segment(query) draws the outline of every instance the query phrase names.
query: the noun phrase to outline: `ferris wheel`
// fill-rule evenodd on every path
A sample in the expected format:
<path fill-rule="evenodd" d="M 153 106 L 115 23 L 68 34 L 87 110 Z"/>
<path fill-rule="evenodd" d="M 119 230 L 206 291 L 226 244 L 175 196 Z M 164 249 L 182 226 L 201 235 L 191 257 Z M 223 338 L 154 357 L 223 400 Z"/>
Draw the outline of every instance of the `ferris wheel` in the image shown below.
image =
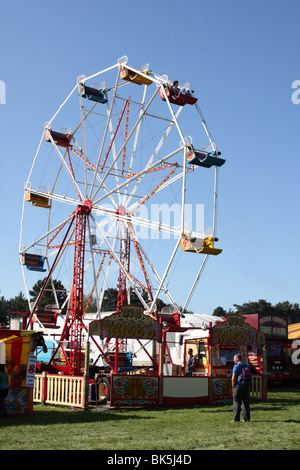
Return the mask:
<path fill-rule="evenodd" d="M 39 311 L 39 303 L 50 284 L 55 300 L 55 309 L 65 313 L 69 323 L 65 326 L 75 345 L 81 342 L 82 320 L 93 298 L 100 316 L 106 289 L 118 288 L 117 310 L 132 303 L 132 296 L 138 299 L 147 314 L 156 316 L 158 299 L 162 300 L 174 311 L 184 311 L 190 300 L 209 255 L 217 255 L 223 250 L 216 248 L 216 205 L 218 170 L 225 162 L 221 157 L 200 109 L 198 99 L 188 83 L 180 84 L 167 76 L 154 73 L 147 63 L 141 67 L 130 66 L 125 55 L 116 64 L 90 76 L 79 76 L 75 85 L 52 118 L 44 124 L 43 132 L 26 181 L 20 235 L 20 258 L 27 295 L 38 279 L 47 278 L 36 300 L 30 307 L 32 316 Z M 54 279 L 59 279 L 67 291 L 62 302 L 55 287 Z M 205 218 L 192 212 L 197 205 L 205 208 Z M 73 364 L 80 360 L 74 346 Z M 203 221 L 209 221 L 205 228 Z"/>

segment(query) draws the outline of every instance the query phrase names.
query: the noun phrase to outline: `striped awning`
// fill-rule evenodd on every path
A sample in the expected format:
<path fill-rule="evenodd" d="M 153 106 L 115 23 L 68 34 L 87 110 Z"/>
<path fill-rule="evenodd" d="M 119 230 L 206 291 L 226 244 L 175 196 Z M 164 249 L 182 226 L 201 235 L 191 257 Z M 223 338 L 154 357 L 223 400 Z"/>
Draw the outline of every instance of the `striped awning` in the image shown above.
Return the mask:
<path fill-rule="evenodd" d="M 10 387 L 21 387 L 26 386 L 26 377 L 27 365 L 30 352 L 33 345 L 31 339 L 36 334 L 40 334 L 40 332 L 32 331 L 23 331 L 7 330 L 7 336 L 5 336 L 5 332 L 3 329 L 0 336 L 1 338 L 0 342 L 1 346 L 1 357 L 3 361 L 3 344 L 5 347 L 5 353 L 6 371 L 8 375 Z"/>
<path fill-rule="evenodd" d="M 300 338 L 300 323 L 298 323 L 294 324 L 288 325 L 288 338 L 291 339 L 295 339 Z"/>

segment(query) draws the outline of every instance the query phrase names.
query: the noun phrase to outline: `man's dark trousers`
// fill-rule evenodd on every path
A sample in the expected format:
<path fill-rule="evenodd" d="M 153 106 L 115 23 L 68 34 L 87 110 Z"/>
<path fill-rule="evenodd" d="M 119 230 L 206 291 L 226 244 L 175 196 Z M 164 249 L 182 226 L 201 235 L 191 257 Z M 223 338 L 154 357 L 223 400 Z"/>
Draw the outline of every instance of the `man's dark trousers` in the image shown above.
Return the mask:
<path fill-rule="evenodd" d="M 250 389 L 248 385 L 241 385 L 239 386 L 235 386 L 232 391 L 233 399 L 233 412 L 234 416 L 233 421 L 240 421 L 241 404 L 242 406 L 242 415 L 244 421 L 250 421 Z"/>

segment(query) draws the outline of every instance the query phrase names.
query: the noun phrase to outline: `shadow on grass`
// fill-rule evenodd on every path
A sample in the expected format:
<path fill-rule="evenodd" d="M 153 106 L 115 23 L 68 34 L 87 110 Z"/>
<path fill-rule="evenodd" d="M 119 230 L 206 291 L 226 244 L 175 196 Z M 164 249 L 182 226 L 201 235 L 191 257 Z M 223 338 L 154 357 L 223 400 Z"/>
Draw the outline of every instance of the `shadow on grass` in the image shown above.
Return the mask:
<path fill-rule="evenodd" d="M 13 426 L 36 425 L 84 423 L 107 423 L 111 421 L 126 421 L 130 415 L 130 419 L 137 420 L 154 419 L 159 413 L 176 412 L 176 413 L 197 410 L 204 414 L 232 413 L 232 405 L 228 404 L 208 405 L 201 405 L 197 406 L 172 408 L 168 407 L 144 408 L 125 408 L 115 409 L 108 406 L 90 407 L 87 411 L 78 409 L 71 410 L 70 408 L 57 406 L 49 406 L 35 405 L 33 414 L 9 416 L 6 418 L 0 418 L 0 427 Z M 300 423 L 300 419 L 291 419 L 279 420 L 272 416 L 272 412 L 287 410 L 291 407 L 295 406 L 299 406 L 298 390 L 293 389 L 289 390 L 275 390 L 271 391 L 267 402 L 252 401 L 251 406 L 251 413 L 268 413 L 268 417 L 265 421 L 272 422 Z M 263 422 L 265 420 L 260 416 L 258 421 Z"/>
<path fill-rule="evenodd" d="M 97 423 L 107 423 L 113 421 L 124 421 L 129 419 L 134 420 L 148 420 L 155 419 L 159 413 L 176 412 L 180 412 L 184 413 L 189 410 L 193 411 L 196 409 L 201 410 L 202 413 L 210 414 L 225 411 L 224 407 L 202 406 L 180 407 L 176 408 L 162 407 L 135 408 L 127 407 L 117 409 L 106 405 L 98 407 L 91 407 L 87 410 L 75 409 L 70 409 L 69 407 L 46 405 L 35 405 L 34 410 L 32 414 L 16 415 L 9 415 L 5 418 L 0 417 L 0 428 L 6 426 L 22 426 L 27 425 L 36 426 L 55 424 Z"/>
<path fill-rule="evenodd" d="M 29 425 L 33 426 L 35 425 L 39 426 L 43 425 L 60 424 L 92 423 L 99 423 L 97 422 L 105 423 L 111 421 L 118 421 L 127 420 L 129 416 L 118 412 L 114 412 L 113 410 L 106 410 L 101 412 L 97 411 L 71 410 L 69 408 L 50 406 L 52 407 L 44 406 L 45 407 L 39 406 L 34 409 L 33 414 L 15 415 L 9 415 L 6 418 L 0 417 L 0 428 L 6 426 L 20 426 Z M 151 416 L 140 416 L 131 414 L 129 419 L 151 419 Z"/>

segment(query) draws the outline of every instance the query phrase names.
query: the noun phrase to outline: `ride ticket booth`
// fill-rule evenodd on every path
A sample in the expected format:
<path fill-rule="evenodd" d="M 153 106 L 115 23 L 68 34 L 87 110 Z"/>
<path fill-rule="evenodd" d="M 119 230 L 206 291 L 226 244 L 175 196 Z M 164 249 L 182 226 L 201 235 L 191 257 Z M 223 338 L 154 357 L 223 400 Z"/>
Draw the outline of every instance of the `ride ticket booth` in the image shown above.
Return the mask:
<path fill-rule="evenodd" d="M 8 395 L 6 399 L 7 414 L 27 414 L 33 412 L 33 394 L 36 365 L 36 350 L 38 346 L 44 347 L 44 339 L 41 332 L 33 331 L 18 330 L 0 329 L 0 360 L 1 364 L 5 364 L 5 371 L 8 375 L 9 387 Z"/>

